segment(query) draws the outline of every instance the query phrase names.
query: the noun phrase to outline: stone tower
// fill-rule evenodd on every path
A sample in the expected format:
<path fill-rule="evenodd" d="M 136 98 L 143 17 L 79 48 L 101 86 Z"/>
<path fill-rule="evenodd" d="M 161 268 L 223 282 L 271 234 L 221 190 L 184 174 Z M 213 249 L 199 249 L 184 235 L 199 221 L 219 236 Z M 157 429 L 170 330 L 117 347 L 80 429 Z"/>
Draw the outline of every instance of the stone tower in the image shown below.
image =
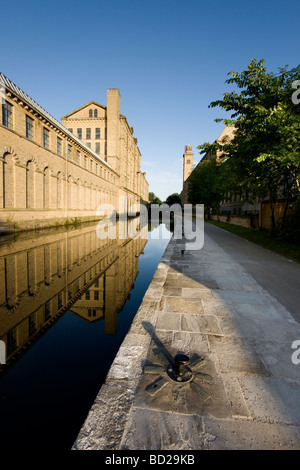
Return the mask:
<path fill-rule="evenodd" d="M 185 182 L 192 172 L 193 164 L 193 157 L 192 146 L 190 145 L 186 145 L 185 148 L 185 152 L 183 156 L 183 183 Z"/>
<path fill-rule="evenodd" d="M 118 89 L 114 88 L 112 89 L 107 89 L 107 161 L 116 171 L 120 173 L 120 94 Z"/>

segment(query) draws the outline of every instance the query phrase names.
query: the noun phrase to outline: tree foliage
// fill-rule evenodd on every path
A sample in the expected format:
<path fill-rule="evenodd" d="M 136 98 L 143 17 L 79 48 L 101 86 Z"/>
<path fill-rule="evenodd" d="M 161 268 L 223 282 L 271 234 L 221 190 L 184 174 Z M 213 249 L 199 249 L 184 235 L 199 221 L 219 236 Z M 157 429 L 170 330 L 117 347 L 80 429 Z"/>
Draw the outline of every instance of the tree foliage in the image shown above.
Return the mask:
<path fill-rule="evenodd" d="M 223 94 L 223 99 L 212 102 L 209 107 L 219 107 L 232 114 L 230 119 L 216 119 L 217 122 L 222 122 L 226 125 L 233 125 L 235 129 L 234 137 L 230 142 L 209 144 L 205 143 L 198 147 L 203 152 L 221 152 L 221 156 L 227 165 L 227 170 L 234 176 L 235 184 L 231 177 L 231 183 L 242 191 L 260 199 L 269 198 L 272 210 L 272 222 L 275 227 L 274 208 L 275 202 L 280 198 L 285 198 L 287 205 L 293 195 L 300 191 L 299 177 L 300 173 L 300 106 L 292 102 L 293 84 L 300 75 L 300 65 L 290 70 L 286 67 L 280 68 L 277 74 L 267 72 L 263 60 L 252 59 L 246 70 L 241 72 L 230 72 L 225 84 L 234 85 L 235 91 Z"/>
<path fill-rule="evenodd" d="M 149 203 L 152 204 L 162 204 L 162 202 L 153 192 L 149 192 Z"/>
<path fill-rule="evenodd" d="M 189 178 L 188 191 L 188 199 L 190 203 L 195 204 L 199 203 L 204 204 L 205 210 L 209 217 L 210 213 L 210 210 L 218 207 L 222 198 L 223 189 L 222 188 L 222 171 L 221 166 L 215 159 L 200 162 L 191 174 Z"/>
<path fill-rule="evenodd" d="M 169 195 L 166 200 L 166 203 L 170 206 L 174 204 L 181 204 L 181 197 L 178 193 L 174 193 L 170 195 Z"/>

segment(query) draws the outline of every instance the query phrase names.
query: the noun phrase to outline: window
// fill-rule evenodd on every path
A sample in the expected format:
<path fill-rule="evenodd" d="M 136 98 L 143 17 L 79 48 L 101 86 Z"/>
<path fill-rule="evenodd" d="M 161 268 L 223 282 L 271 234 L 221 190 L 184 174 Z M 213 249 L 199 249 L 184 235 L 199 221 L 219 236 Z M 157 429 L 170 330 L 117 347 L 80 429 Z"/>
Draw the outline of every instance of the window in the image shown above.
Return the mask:
<path fill-rule="evenodd" d="M 99 300 L 99 291 L 94 291 L 94 300 Z"/>
<path fill-rule="evenodd" d="M 80 153 L 81 152 L 77 151 L 77 164 L 80 165 Z"/>
<path fill-rule="evenodd" d="M 91 108 L 89 111 L 89 116 L 90 118 L 93 117 L 93 112 Z"/>
<path fill-rule="evenodd" d="M 29 336 L 31 336 L 36 330 L 36 315 L 37 314 L 33 313 L 28 317 L 29 332 Z"/>
<path fill-rule="evenodd" d="M 95 131 L 95 139 L 100 139 L 100 128 L 96 128 Z"/>
<path fill-rule="evenodd" d="M 98 110 L 96 109 L 94 109 L 94 118 L 98 117 Z"/>
<path fill-rule="evenodd" d="M 72 128 L 68 128 L 68 131 L 72 133 L 73 133 L 73 129 Z"/>
<path fill-rule="evenodd" d="M 92 173 L 93 169 L 93 162 L 94 161 L 90 160 L 90 170 Z"/>
<path fill-rule="evenodd" d="M 58 295 L 58 308 L 59 310 L 62 306 L 63 305 L 62 300 L 62 292 L 59 292 Z"/>
<path fill-rule="evenodd" d="M 105 128 L 105 139 L 107 139 L 107 128 Z"/>
<path fill-rule="evenodd" d="M 82 139 L 82 128 L 78 128 L 77 131 L 77 137 L 80 139 Z"/>
<path fill-rule="evenodd" d="M 8 102 L 4 101 L 4 102 L 2 105 L 2 121 L 3 125 L 11 129 L 12 129 L 12 109 L 13 107 Z"/>
<path fill-rule="evenodd" d="M 91 128 L 87 128 L 86 131 L 86 139 L 91 139 Z"/>
<path fill-rule="evenodd" d="M 72 156 L 72 149 L 71 145 L 68 144 L 68 160 L 71 160 Z"/>
<path fill-rule="evenodd" d="M 94 309 L 88 309 L 88 316 L 91 317 L 91 316 L 95 317 L 96 315 L 96 310 Z"/>
<path fill-rule="evenodd" d="M 86 300 L 90 300 L 90 292 L 91 291 L 87 290 L 85 295 L 86 299 Z"/>
<path fill-rule="evenodd" d="M 50 317 L 50 301 L 47 301 L 45 304 L 45 321 L 47 321 Z"/>
<path fill-rule="evenodd" d="M 49 133 L 48 129 L 44 128 L 43 131 L 43 144 L 44 148 L 49 148 Z"/>
<path fill-rule="evenodd" d="M 95 173 L 98 174 L 98 165 L 96 162 L 96 166 Z"/>
<path fill-rule="evenodd" d="M 33 122 L 34 122 L 32 118 L 30 118 L 27 114 L 26 117 L 26 137 L 31 140 L 33 140 Z"/>
<path fill-rule="evenodd" d="M 88 157 L 84 156 L 84 168 L 87 168 L 87 158 Z"/>
<path fill-rule="evenodd" d="M 61 156 L 62 154 L 62 139 L 58 137 L 57 138 L 57 154 Z"/>
<path fill-rule="evenodd" d="M 16 327 L 13 327 L 7 334 L 7 353 L 8 357 L 16 348 L 17 350 L 17 331 Z"/>
<path fill-rule="evenodd" d="M 95 151 L 99 156 L 100 154 L 100 143 L 98 142 L 96 142 L 95 147 Z"/>
<path fill-rule="evenodd" d="M 107 144 L 105 141 L 105 155 L 107 155 Z"/>

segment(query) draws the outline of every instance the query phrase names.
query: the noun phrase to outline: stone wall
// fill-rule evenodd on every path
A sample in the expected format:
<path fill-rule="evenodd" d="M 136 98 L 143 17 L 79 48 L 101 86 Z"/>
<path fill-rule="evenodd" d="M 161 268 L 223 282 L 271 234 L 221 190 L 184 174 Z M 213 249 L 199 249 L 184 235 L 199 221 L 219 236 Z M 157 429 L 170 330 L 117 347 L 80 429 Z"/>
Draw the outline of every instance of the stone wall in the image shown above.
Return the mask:
<path fill-rule="evenodd" d="M 272 225 L 271 217 L 272 211 L 270 203 L 267 200 L 260 205 L 260 220 L 261 228 L 266 229 L 271 229 Z M 284 202 L 286 201 L 279 201 L 275 203 L 274 214 L 275 219 L 276 223 L 283 217 L 286 203 Z M 288 207 L 287 214 L 291 213 L 291 212 Z"/>
<path fill-rule="evenodd" d="M 217 221 L 224 222 L 249 228 L 249 227 L 253 226 L 251 224 L 251 220 L 250 216 L 245 216 L 225 215 L 211 215 L 211 220 L 215 220 Z"/>

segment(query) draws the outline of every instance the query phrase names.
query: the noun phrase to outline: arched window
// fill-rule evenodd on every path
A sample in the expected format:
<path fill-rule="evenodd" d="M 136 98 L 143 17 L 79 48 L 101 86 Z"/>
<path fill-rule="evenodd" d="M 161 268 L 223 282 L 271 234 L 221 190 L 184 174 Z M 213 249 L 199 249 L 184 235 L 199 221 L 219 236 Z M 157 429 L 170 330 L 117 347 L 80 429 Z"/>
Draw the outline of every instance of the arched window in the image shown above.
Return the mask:
<path fill-rule="evenodd" d="M 63 182 L 62 173 L 60 172 L 58 172 L 57 177 L 57 207 L 58 209 L 62 209 L 63 207 L 63 188 L 62 186 Z"/>
<path fill-rule="evenodd" d="M 94 118 L 98 117 L 98 110 L 96 109 L 94 109 Z"/>
<path fill-rule="evenodd" d="M 73 191 L 73 179 L 71 175 L 70 174 L 67 180 L 67 207 L 68 209 L 72 209 L 73 207 L 73 201 L 74 203 L 73 196 L 74 198 Z"/>
<path fill-rule="evenodd" d="M 26 167 L 26 208 L 34 208 L 35 206 L 35 167 L 33 161 L 28 161 Z"/>
<path fill-rule="evenodd" d="M 44 170 L 43 181 L 43 208 L 45 209 L 49 209 L 50 205 L 50 170 L 47 166 Z"/>
<path fill-rule="evenodd" d="M 13 156 L 9 153 L 5 153 L 3 160 L 3 208 L 11 208 L 15 207 L 15 162 Z"/>

